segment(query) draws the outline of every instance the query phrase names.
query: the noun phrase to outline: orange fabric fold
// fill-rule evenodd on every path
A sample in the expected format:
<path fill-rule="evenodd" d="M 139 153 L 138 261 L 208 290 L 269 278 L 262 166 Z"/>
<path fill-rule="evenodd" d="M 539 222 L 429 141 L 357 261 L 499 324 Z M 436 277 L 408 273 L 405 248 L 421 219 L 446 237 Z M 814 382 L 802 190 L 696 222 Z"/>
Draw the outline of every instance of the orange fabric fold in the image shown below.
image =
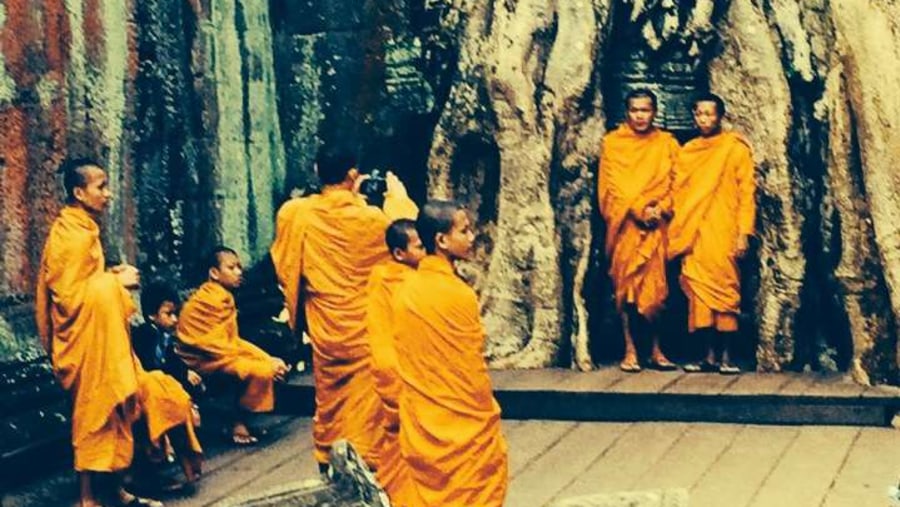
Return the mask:
<path fill-rule="evenodd" d="M 316 411 L 313 430 L 316 460 L 322 463 L 327 462 L 332 442 L 346 438 L 373 467 L 377 462 L 375 443 L 380 437 L 380 398 L 372 386 L 371 358 L 366 327 L 366 287 L 372 268 L 390 257 L 384 241 L 385 230 L 392 220 L 401 217 L 414 218 L 417 212 L 416 205 L 405 196 L 386 195 L 384 211 L 371 206 L 350 191 L 333 189 L 320 194 L 293 200 L 285 204 L 278 213 L 277 237 L 270 251 L 279 281 L 284 288 L 292 327 L 296 330 L 299 299 L 303 299 L 307 330 L 313 345 L 313 369 L 316 391 Z"/>
<path fill-rule="evenodd" d="M 662 307 L 668 294 L 665 267 L 665 224 L 654 230 L 643 229 L 636 219 L 645 220 L 644 209 L 651 204 L 658 204 L 664 211 L 672 211 L 671 195 L 672 173 L 679 146 L 674 137 L 667 132 L 655 129 L 647 134 L 638 134 L 625 124 L 604 137 L 598 177 L 598 194 L 601 213 L 607 225 L 605 243 L 610 265 L 609 273 L 614 283 L 617 307 L 621 310 L 624 304 L 634 304 L 639 313 L 649 318 L 654 317 Z"/>
<path fill-rule="evenodd" d="M 202 454 L 202 449 L 194 427 L 191 412 L 192 402 L 190 396 L 176 379 L 158 370 L 148 372 L 141 369 L 138 375 L 138 389 L 137 394 L 142 414 L 147 425 L 148 434 L 152 443 L 158 446 L 161 437 L 167 432 L 179 426 L 185 426 L 189 450 L 197 454 Z"/>
<path fill-rule="evenodd" d="M 439 257 L 429 256 L 421 261 L 417 271 L 401 288 L 396 301 L 396 342 L 399 370 L 403 383 L 399 403 L 401 451 L 408 464 L 413 488 L 411 505 L 420 506 L 502 506 L 506 494 L 508 479 L 507 444 L 501 432 L 500 408 L 493 396 L 491 383 L 483 353 L 485 339 L 475 292 L 455 274 L 451 263 Z"/>
<path fill-rule="evenodd" d="M 368 302 L 366 320 L 372 359 L 372 370 L 375 380 L 375 388 L 381 398 L 382 437 L 376 444 L 378 458 L 377 471 L 377 478 L 389 495 L 392 505 L 399 507 L 410 507 L 415 505 L 410 499 L 408 470 L 400 452 L 398 402 L 401 384 L 397 368 L 397 356 L 394 341 L 394 302 L 396 294 L 406 279 L 415 272 L 412 267 L 393 261 L 389 261 L 375 267 L 370 276 L 367 289 Z"/>
<path fill-rule="evenodd" d="M 49 353 L 55 374 L 61 384 L 73 396 L 72 435 L 75 469 L 79 471 L 111 472 L 126 468 L 131 463 L 133 444 L 131 425 L 140 415 L 135 395 L 138 389 L 138 363 L 132 352 L 127 321 L 136 309 L 131 296 L 121 285 L 114 274 L 105 272 L 105 260 L 100 241 L 98 224 L 81 208 L 71 206 L 64 208 L 52 225 L 43 251 L 36 296 L 36 320 L 42 344 Z"/>
<path fill-rule="evenodd" d="M 270 412 L 274 407 L 274 381 L 275 371 L 271 356 L 260 348 L 241 338 L 238 333 L 237 312 L 235 301 L 231 292 L 216 282 L 206 282 L 198 288 L 183 306 L 178 322 L 176 351 L 189 367 L 205 375 L 220 374 L 235 377 L 243 384 L 243 391 L 238 402 L 245 409 L 252 412 Z"/>
<path fill-rule="evenodd" d="M 724 331 L 736 330 L 736 316 L 740 309 L 740 278 L 735 252 L 739 236 L 753 234 L 756 213 L 754 169 L 750 147 L 742 137 L 732 132 L 725 132 L 709 138 L 697 138 L 687 143 L 681 150 L 676 164 L 673 196 L 675 216 L 669 227 L 669 258 L 684 256 L 680 284 L 690 300 L 689 326 L 691 331 L 699 327 L 715 326 Z"/>

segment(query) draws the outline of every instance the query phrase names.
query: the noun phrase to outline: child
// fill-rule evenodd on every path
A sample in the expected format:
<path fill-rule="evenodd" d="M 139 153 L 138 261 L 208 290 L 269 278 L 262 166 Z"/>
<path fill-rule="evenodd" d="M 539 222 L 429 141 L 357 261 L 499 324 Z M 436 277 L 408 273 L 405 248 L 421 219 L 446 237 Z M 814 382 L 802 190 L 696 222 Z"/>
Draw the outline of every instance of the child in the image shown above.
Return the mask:
<path fill-rule="evenodd" d="M 179 381 L 195 401 L 206 390 L 201 377 L 196 371 L 188 368 L 175 351 L 175 333 L 178 319 L 177 314 L 179 298 L 176 292 L 169 286 L 161 282 L 154 282 L 143 288 L 141 292 L 141 305 L 145 319 L 144 323 L 132 332 L 132 342 L 134 350 L 144 369 L 148 371 L 161 370 Z"/>
<path fill-rule="evenodd" d="M 257 437 L 251 433 L 244 421 L 241 411 L 256 412 L 268 412 L 274 409 L 274 382 L 284 380 L 289 368 L 280 358 L 273 357 L 258 347 L 238 336 L 237 311 L 232 291 L 241 286 L 243 270 L 238 254 L 232 249 L 220 245 L 214 249 L 207 259 L 208 279 L 185 303 L 177 327 L 178 340 L 176 344 L 176 351 L 189 367 L 205 375 L 223 375 L 237 380 L 242 385 L 238 409 L 231 432 L 232 443 L 239 445 L 251 445 L 258 442 Z"/>
<path fill-rule="evenodd" d="M 382 400 L 383 434 L 376 444 L 378 452 L 377 478 L 389 495 L 392 505 L 403 507 L 409 505 L 409 480 L 407 467 L 400 453 L 399 436 L 398 398 L 401 381 L 397 372 L 397 359 L 394 341 L 393 308 L 397 292 L 410 275 L 414 274 L 419 262 L 425 255 L 425 251 L 415 227 L 415 222 L 408 219 L 401 219 L 393 222 L 386 231 L 385 240 L 393 260 L 379 264 L 372 270 L 367 287 L 367 314 L 366 321 L 372 360 L 372 368 L 375 379 L 375 387 Z"/>

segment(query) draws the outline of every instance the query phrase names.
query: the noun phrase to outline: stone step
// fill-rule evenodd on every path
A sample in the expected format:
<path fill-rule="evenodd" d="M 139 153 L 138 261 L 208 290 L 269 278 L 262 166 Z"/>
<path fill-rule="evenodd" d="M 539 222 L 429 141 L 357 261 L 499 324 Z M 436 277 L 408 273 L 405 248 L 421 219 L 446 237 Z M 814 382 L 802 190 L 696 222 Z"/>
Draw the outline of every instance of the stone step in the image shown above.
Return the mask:
<path fill-rule="evenodd" d="M 692 374 L 646 370 L 636 374 L 626 374 L 612 366 L 590 372 L 578 372 L 560 369 L 492 372 L 493 385 L 505 419 L 540 419 L 586 421 L 667 421 L 766 424 L 887 426 L 900 409 L 900 389 L 889 386 L 861 386 L 838 374 L 798 373 L 745 373 L 731 377 L 714 373 Z M 314 409 L 314 391 L 310 374 L 293 377 L 280 393 L 279 412 L 311 416 Z"/>

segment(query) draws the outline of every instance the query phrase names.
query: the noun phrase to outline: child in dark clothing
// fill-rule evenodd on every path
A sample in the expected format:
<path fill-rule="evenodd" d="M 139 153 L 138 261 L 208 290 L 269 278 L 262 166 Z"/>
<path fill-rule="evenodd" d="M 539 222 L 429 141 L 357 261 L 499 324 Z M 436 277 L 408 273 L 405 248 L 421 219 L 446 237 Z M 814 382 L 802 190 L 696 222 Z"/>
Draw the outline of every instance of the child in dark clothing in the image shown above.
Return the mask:
<path fill-rule="evenodd" d="M 174 350 L 176 325 L 178 320 L 177 313 L 179 297 L 173 289 L 161 283 L 152 283 L 141 290 L 141 305 L 145 319 L 144 323 L 133 331 L 132 336 L 133 348 L 144 369 L 148 371 L 161 370 L 179 381 L 188 393 L 195 399 L 206 390 L 201 377 L 197 372 L 188 368 Z"/>

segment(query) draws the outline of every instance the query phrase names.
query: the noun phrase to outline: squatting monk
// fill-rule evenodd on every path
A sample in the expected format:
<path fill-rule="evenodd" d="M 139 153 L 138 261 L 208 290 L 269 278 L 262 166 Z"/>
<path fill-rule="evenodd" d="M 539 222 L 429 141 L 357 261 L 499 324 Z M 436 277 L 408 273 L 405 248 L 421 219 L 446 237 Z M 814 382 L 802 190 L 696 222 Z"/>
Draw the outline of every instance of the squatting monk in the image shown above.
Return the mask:
<path fill-rule="evenodd" d="M 246 412 L 257 413 L 273 411 L 275 403 L 274 382 L 283 380 L 289 369 L 281 358 L 274 357 L 239 336 L 236 303 L 232 292 L 242 284 L 243 269 L 237 251 L 224 246 L 216 246 L 208 256 L 205 262 L 209 279 L 196 290 L 184 305 L 178 321 L 176 351 L 188 367 L 205 376 L 219 376 L 229 378 L 239 384 L 238 406 L 233 422 L 231 436 L 235 445 L 252 445 L 258 443 L 258 437 L 251 432 L 246 423 Z"/>
<path fill-rule="evenodd" d="M 471 256 L 474 236 L 468 214 L 457 203 L 432 200 L 424 206 L 417 220 L 417 229 L 427 254 L 397 295 L 395 315 L 397 357 L 402 384 L 399 401 L 401 453 L 408 465 L 412 488 L 409 504 L 421 507 L 461 507 L 465 506 L 498 507 L 503 505 L 508 483 L 507 444 L 501 432 L 500 408 L 492 393 L 492 386 L 483 354 L 485 338 L 476 293 L 455 273 L 454 262 Z"/>
<path fill-rule="evenodd" d="M 666 358 L 661 349 L 658 331 L 654 325 L 668 295 L 666 275 L 666 224 L 672 217 L 671 187 L 673 166 L 679 146 L 673 135 L 654 126 L 653 122 L 657 111 L 657 98 L 650 90 L 632 90 L 626 97 L 626 122 L 604 137 L 599 170 L 599 207 L 607 226 L 605 245 L 610 264 L 609 272 L 615 288 L 615 299 L 622 323 L 626 351 L 619 368 L 627 372 L 639 372 L 641 368 L 631 326 L 639 316 L 652 324 L 652 345 L 649 366 L 661 370 L 674 370 L 677 366 Z"/>
<path fill-rule="evenodd" d="M 713 93 L 696 99 L 693 110 L 694 120 L 700 135 L 683 146 L 676 162 L 673 192 L 674 216 L 669 228 L 669 258 L 681 258 L 681 284 L 689 303 L 688 328 L 694 338 L 705 343 L 707 352 L 703 361 L 685 366 L 686 371 L 717 371 L 723 374 L 737 374 L 741 370 L 731 362 L 729 346 L 738 329 L 738 318 L 740 311 L 740 277 L 738 261 L 745 256 L 755 223 L 755 190 L 754 167 L 750 147 L 745 139 L 736 133 L 722 130 L 721 122 L 726 112 L 724 101 Z M 717 343 L 721 349 L 721 355 L 717 358 Z"/>
<path fill-rule="evenodd" d="M 139 287 L 139 272 L 133 265 L 121 264 L 107 270 L 100 238 L 100 221 L 111 199 L 106 172 L 98 163 L 83 158 L 63 162 L 60 170 L 68 202 L 53 223 L 42 254 L 35 301 L 37 326 L 42 343 L 50 358 L 57 379 L 73 398 L 72 439 L 75 469 L 79 474 L 81 506 L 118 505 L 163 505 L 158 501 L 137 497 L 123 489 L 119 475 L 132 463 L 134 444 L 133 423 L 141 421 L 144 434 L 157 446 L 166 433 L 173 432 L 172 444 L 180 446 L 179 452 L 199 456 L 201 450 L 192 426 L 190 398 L 177 381 L 159 372 L 145 372 L 132 349 L 128 321 L 136 309 L 129 290 Z"/>
<path fill-rule="evenodd" d="M 392 504 L 397 507 L 411 507 L 415 505 L 409 498 L 409 482 L 408 471 L 400 453 L 398 402 L 401 382 L 397 369 L 397 359 L 394 337 L 395 328 L 393 314 L 396 294 L 405 281 L 414 273 L 425 253 L 424 248 L 416 230 L 414 220 L 400 219 L 392 223 L 386 231 L 385 241 L 393 259 L 376 266 L 370 276 L 367 289 L 367 324 L 375 387 L 382 400 L 382 413 L 383 435 L 377 446 L 377 478 L 388 494 Z"/>
<path fill-rule="evenodd" d="M 317 159 L 316 170 L 323 189 L 319 194 L 293 199 L 284 204 L 277 214 L 276 237 L 270 252 L 279 281 L 284 290 L 291 328 L 298 336 L 307 332 L 312 344 L 316 407 L 313 426 L 315 457 L 322 470 L 326 469 L 332 443 L 341 438 L 349 441 L 371 467 L 377 467 L 376 443 L 381 437 L 381 400 L 375 390 L 366 320 L 366 288 L 372 267 L 391 258 L 385 243 L 385 230 L 393 219 L 414 217 L 418 210 L 398 178 L 388 172 L 383 209 L 368 205 L 359 188 L 364 179 L 357 170 L 352 157 L 322 154 Z"/>

